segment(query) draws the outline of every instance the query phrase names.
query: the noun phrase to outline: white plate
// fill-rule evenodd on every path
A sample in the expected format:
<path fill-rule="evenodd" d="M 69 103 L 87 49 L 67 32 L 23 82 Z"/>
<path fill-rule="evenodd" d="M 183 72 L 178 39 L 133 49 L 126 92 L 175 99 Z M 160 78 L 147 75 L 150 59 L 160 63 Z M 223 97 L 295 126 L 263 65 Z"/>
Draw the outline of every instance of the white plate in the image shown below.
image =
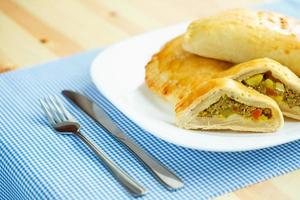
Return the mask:
<path fill-rule="evenodd" d="M 110 47 L 105 50 L 98 55 L 92 64 L 91 71 L 92 80 L 100 91 L 103 94 L 121 111 L 140 126 L 149 132 L 162 139 L 175 144 L 190 148 L 213 151 L 240 151 L 258 149 L 277 145 L 289 142 L 300 138 L 300 123 L 290 120 L 285 122 L 285 126 L 276 133 L 264 134 L 239 134 L 232 132 L 196 131 L 186 130 L 179 128 L 174 124 L 175 114 L 171 107 L 153 94 L 148 90 L 144 82 L 144 70 L 146 64 L 154 53 L 158 51 L 165 42 L 185 31 L 187 22 L 179 25 L 140 35 Z"/>

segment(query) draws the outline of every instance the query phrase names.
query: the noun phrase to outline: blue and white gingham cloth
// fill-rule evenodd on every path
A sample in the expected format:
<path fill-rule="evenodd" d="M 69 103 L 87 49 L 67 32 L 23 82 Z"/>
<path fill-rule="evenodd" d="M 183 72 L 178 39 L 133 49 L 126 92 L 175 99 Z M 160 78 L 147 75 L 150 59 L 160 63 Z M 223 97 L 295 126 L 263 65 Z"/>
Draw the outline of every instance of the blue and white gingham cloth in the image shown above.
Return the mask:
<path fill-rule="evenodd" d="M 121 113 L 100 94 L 92 83 L 89 76 L 89 67 L 93 59 L 100 51 L 93 51 L 38 66 L 31 69 L 20 70 L 0 75 L 0 199 L 133 199 L 112 176 L 91 151 L 77 138 L 67 135 L 61 135 L 51 129 L 38 104 L 38 99 L 50 94 L 60 94 L 62 89 L 70 89 L 82 91 L 104 107 L 115 121 L 119 124 L 123 131 L 168 167 L 174 170 L 185 181 L 185 188 L 171 192 L 167 190 L 152 177 L 127 149 L 117 142 L 83 113 L 65 101 L 68 107 L 82 125 L 82 132 L 88 136 L 99 146 L 118 164 L 147 188 L 149 189 L 149 193 L 140 199 L 201 199 L 214 197 L 281 174 L 300 168 L 300 142 L 295 142 L 271 148 L 253 151 L 230 153 L 219 153 L 199 151 L 176 146 L 163 141 L 148 133 L 136 125 Z M 299 5 L 296 1 L 286 1 L 263 6 L 297 16 Z"/>

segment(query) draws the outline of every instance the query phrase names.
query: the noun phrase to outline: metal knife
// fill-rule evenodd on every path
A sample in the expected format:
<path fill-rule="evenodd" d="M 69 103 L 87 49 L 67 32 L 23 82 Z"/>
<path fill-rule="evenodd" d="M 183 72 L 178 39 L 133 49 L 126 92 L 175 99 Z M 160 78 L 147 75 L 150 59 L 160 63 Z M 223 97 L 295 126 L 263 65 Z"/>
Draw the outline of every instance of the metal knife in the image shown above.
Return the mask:
<path fill-rule="evenodd" d="M 117 139 L 128 147 L 147 167 L 155 176 L 161 183 L 169 189 L 178 189 L 183 187 L 184 185 L 181 179 L 168 169 L 160 162 L 140 147 L 131 139 L 124 133 L 122 131 L 112 120 L 103 109 L 89 98 L 79 93 L 73 91 L 67 90 L 63 90 L 62 94 L 72 102 L 75 104 L 82 110 L 103 127 Z"/>

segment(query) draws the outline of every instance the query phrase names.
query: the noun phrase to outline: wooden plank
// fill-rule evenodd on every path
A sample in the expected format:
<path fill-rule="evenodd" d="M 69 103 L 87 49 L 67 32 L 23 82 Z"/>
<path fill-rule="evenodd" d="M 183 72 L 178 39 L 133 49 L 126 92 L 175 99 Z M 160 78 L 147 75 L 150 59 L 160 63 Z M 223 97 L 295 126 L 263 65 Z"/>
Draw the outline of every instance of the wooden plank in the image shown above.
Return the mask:
<path fill-rule="evenodd" d="M 43 22 L 53 29 L 60 31 L 64 35 L 60 37 L 68 38 L 69 43 L 66 44 L 71 45 L 75 43 L 82 47 L 85 49 L 89 49 L 94 48 L 112 43 L 116 41 L 124 39 L 130 35 L 127 32 L 116 26 L 115 26 L 103 18 L 91 11 L 87 6 L 83 6 L 82 2 L 78 1 L 68 0 L 61 1 L 58 3 L 55 1 L 41 1 L 29 0 L 25 1 L 21 0 L 14 1 L 21 7 L 29 13 L 30 13 L 37 18 L 43 19 Z"/>
<path fill-rule="evenodd" d="M 224 195 L 215 199 L 218 200 L 233 200 L 231 199 L 238 200 L 236 199 L 243 200 L 260 200 L 270 199 L 274 200 L 291 199 L 299 199 L 300 195 L 300 190 L 297 188 L 300 184 L 300 170 L 296 170 L 287 174 L 270 179 L 257 184 L 251 185 L 245 188 Z"/>
<path fill-rule="evenodd" d="M 82 49 L 79 44 L 67 37 L 58 30 L 55 29 L 37 17 L 36 17 L 22 7 L 10 0 L 6 0 L 4 1 L 0 1 L 0 8 L 5 14 L 11 18 L 25 30 L 30 33 L 36 38 L 43 43 L 56 54 L 60 56 L 68 55 L 72 53 L 76 53 Z M 21 2 L 28 3 L 27 1 L 23 1 Z"/>
<path fill-rule="evenodd" d="M 140 26 L 136 23 L 131 21 L 125 17 L 121 15 L 120 14 L 120 13 L 113 10 L 110 11 L 110 9 L 98 3 L 97 1 L 93 0 L 80 0 L 81 4 L 86 7 L 91 11 L 98 15 L 100 17 L 104 19 L 109 23 L 114 26 L 118 27 L 122 30 L 126 31 L 129 35 L 133 35 L 141 32 L 145 30 Z M 105 1 L 108 2 L 112 2 L 110 1 Z"/>
<path fill-rule="evenodd" d="M 265 182 L 270 182 L 277 187 L 277 189 L 285 193 L 287 197 L 286 199 L 299 199 L 300 195 L 299 184 L 300 186 L 300 170 L 296 170 L 296 171 L 291 172 L 282 176 L 277 177 L 273 179 L 267 181 Z M 265 183 L 263 183 L 262 187 L 266 187 L 268 186 L 263 184 Z"/>
<path fill-rule="evenodd" d="M 45 62 L 58 57 L 42 45 L 38 39 L 34 37 L 29 33 L 4 14 L 4 13 L 0 11 L 0 25 L 1 23 L 0 30 L 0 63 L 1 69 L 12 69 L 24 66 L 35 64 L 41 62 Z M 12 37 L 12 35 L 17 35 L 17 37 Z"/>
<path fill-rule="evenodd" d="M 227 194 L 226 194 L 220 197 L 216 198 L 216 200 L 240 200 L 239 196 L 238 198 L 234 193 L 229 193 Z"/>
<path fill-rule="evenodd" d="M 106 9 L 115 13 L 122 18 L 126 18 L 127 19 L 133 23 L 138 25 L 140 27 L 145 31 L 150 30 L 157 28 L 158 28 L 164 25 L 159 19 L 155 19 L 156 14 L 154 13 L 150 14 L 146 14 L 145 10 L 140 9 L 133 1 L 123 0 L 109 0 L 111 1 L 103 0 L 90 0 L 97 4 L 97 6 L 102 7 Z"/>
<path fill-rule="evenodd" d="M 179 0 L 167 0 L 161 1 L 157 0 L 147 1 L 147 2 L 139 0 L 124 0 L 128 4 L 132 4 L 140 10 L 142 10 L 144 15 L 151 16 L 155 19 L 159 21 L 164 25 L 168 25 L 173 24 L 180 22 L 210 15 L 219 11 L 231 8 L 240 7 L 244 7 L 252 5 L 259 2 L 264 2 L 261 0 L 250 0 L 236 1 L 228 0 L 230 1 L 218 0 L 203 1 L 195 0 L 189 0 L 185 1 Z M 118 0 L 112 0 L 117 4 Z"/>
<path fill-rule="evenodd" d="M 249 186 L 243 189 L 239 190 L 233 193 L 239 198 L 242 199 L 270 199 L 274 200 L 278 199 L 287 199 L 288 197 L 288 195 L 283 191 L 275 185 L 270 181 L 266 181 L 264 182 L 252 185 Z"/>

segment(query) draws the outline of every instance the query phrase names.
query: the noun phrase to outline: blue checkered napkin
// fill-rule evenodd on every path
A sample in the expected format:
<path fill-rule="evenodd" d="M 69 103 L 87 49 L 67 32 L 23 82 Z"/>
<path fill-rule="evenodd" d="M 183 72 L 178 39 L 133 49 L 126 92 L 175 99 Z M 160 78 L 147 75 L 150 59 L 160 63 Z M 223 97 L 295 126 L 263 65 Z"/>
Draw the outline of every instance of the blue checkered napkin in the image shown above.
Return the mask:
<path fill-rule="evenodd" d="M 82 54 L 35 67 L 31 69 L 15 71 L 0 76 L 0 199 L 7 199 L 132 199 L 133 197 L 128 194 L 111 175 L 91 151 L 77 138 L 58 134 L 50 127 L 39 106 L 38 99 L 49 94 L 60 94 L 62 89 L 70 89 L 82 91 L 102 106 L 120 126 L 122 130 L 158 159 L 177 173 L 185 181 L 185 188 L 172 192 L 166 190 L 148 173 L 127 149 L 117 142 L 84 114 L 65 101 L 68 108 L 82 124 L 82 132 L 89 137 L 109 155 L 114 161 L 151 191 L 140 199 L 203 199 L 217 196 L 246 186 L 296 169 L 300 167 L 300 142 L 295 142 L 271 148 L 247 152 L 225 153 L 219 153 L 199 151 L 176 146 L 163 141 L 144 131 L 123 115 L 100 94 L 91 82 L 89 75 L 89 65 L 99 51 Z M 285 1 L 275 7 L 294 9 L 294 3 L 291 7 Z"/>

